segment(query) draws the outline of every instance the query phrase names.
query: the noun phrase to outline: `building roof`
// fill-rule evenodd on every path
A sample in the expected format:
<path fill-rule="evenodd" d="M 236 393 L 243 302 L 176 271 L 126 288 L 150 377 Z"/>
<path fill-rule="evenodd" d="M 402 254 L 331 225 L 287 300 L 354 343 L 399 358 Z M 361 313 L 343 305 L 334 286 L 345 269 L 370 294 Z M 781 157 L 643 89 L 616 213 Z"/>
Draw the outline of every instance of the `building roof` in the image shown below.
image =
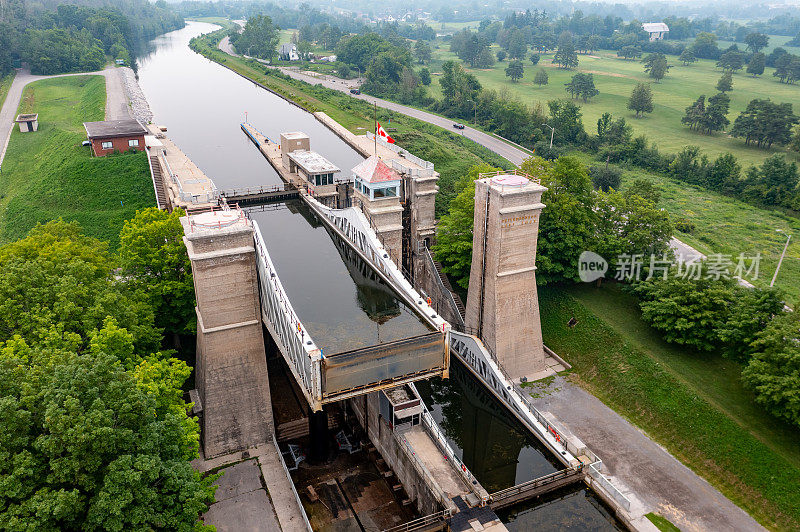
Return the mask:
<path fill-rule="evenodd" d="M 126 120 L 107 121 L 95 122 L 87 122 L 83 123 L 89 139 L 98 138 L 109 138 L 145 135 L 150 133 L 136 120 L 130 118 Z"/>
<path fill-rule="evenodd" d="M 376 183 L 392 181 L 400 181 L 401 177 L 397 172 L 388 166 L 379 158 L 373 155 L 353 168 L 353 172 L 360 180 L 370 183 Z"/>
<path fill-rule="evenodd" d="M 25 122 L 38 120 L 38 114 L 21 114 L 16 117 L 16 122 Z"/>
<path fill-rule="evenodd" d="M 340 169 L 321 155 L 312 151 L 300 150 L 296 150 L 289 153 L 288 157 L 308 174 L 333 173 L 340 172 Z"/>
<path fill-rule="evenodd" d="M 279 51 L 280 54 L 290 53 L 292 51 L 296 51 L 296 45 L 292 43 L 285 43 L 280 46 Z"/>
<path fill-rule="evenodd" d="M 661 22 L 656 23 L 643 23 L 642 26 L 644 31 L 650 33 L 665 32 L 669 32 L 668 24 Z"/>

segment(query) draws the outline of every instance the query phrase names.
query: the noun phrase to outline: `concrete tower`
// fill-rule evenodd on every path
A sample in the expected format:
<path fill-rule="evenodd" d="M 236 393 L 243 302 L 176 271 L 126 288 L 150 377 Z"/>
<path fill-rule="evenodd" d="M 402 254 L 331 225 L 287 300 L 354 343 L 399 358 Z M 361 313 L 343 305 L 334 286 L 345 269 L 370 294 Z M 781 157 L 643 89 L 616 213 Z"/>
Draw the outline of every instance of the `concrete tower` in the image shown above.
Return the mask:
<path fill-rule="evenodd" d="M 515 380 L 543 370 L 545 365 L 535 274 L 535 263 L 539 218 L 542 209 L 541 196 L 546 189 L 524 174 L 500 174 L 483 175 L 476 183 L 472 265 L 466 309 L 466 323 L 495 355 L 505 371 Z"/>
<path fill-rule="evenodd" d="M 205 459 L 242 450 L 269 441 L 273 426 L 270 395 L 262 328 L 252 224 L 237 211 L 217 211 L 183 217 L 184 237 L 192 267 L 197 304 L 196 309 L 197 320 L 196 383 L 203 407 L 202 428 L 202 443 Z"/>

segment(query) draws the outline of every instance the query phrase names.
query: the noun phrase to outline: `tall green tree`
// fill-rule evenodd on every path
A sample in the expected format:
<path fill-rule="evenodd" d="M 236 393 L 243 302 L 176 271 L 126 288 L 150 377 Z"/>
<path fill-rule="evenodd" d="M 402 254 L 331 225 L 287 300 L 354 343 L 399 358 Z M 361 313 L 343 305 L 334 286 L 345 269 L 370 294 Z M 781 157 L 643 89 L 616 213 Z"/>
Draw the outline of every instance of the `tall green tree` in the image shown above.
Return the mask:
<path fill-rule="evenodd" d="M 661 53 L 651 53 L 643 60 L 645 72 L 652 78 L 658 82 L 665 77 L 668 71 L 671 67 L 668 63 L 666 56 Z"/>
<path fill-rule="evenodd" d="M 753 77 L 758 76 L 763 74 L 765 69 L 766 56 L 762 52 L 758 52 L 753 54 L 748 64 L 746 72 L 749 74 L 753 75 Z"/>
<path fill-rule="evenodd" d="M 753 32 L 746 35 L 744 41 L 747 45 L 747 49 L 751 51 L 755 54 L 760 53 L 760 51 L 768 46 L 769 41 L 769 37 L 766 35 L 761 33 Z"/>
<path fill-rule="evenodd" d="M 242 32 L 235 38 L 231 37 L 231 42 L 238 53 L 260 58 L 271 60 L 276 56 L 279 39 L 279 28 L 273 24 L 271 17 L 259 14 L 248 19 Z"/>
<path fill-rule="evenodd" d="M 645 113 L 649 113 L 653 111 L 653 100 L 652 91 L 649 84 L 643 83 L 637 83 L 636 87 L 633 90 L 627 104 L 627 109 L 635 111 L 637 117 L 641 116 Z"/>
<path fill-rule="evenodd" d="M 510 78 L 512 82 L 516 82 L 523 77 L 524 73 L 524 68 L 522 62 L 519 60 L 512 60 L 509 64 L 505 71 L 506 76 Z"/>
<path fill-rule="evenodd" d="M 716 90 L 722 93 L 730 92 L 733 88 L 732 74 L 726 71 L 718 81 L 716 85 Z"/>
<path fill-rule="evenodd" d="M 578 66 L 578 57 L 573 36 L 570 32 L 563 32 L 560 36 L 558 42 L 558 48 L 553 58 L 553 63 L 558 65 L 562 68 L 571 69 Z"/>
<path fill-rule="evenodd" d="M 460 191 L 456 197 L 451 200 L 448 213 L 441 218 L 437 228 L 437 237 L 434 252 L 436 259 L 442 263 L 444 271 L 454 279 L 460 287 L 468 288 L 472 256 L 475 191 L 475 181 L 480 174 L 500 170 L 484 164 L 471 167 L 467 176 L 462 176 L 455 188 Z"/>
<path fill-rule="evenodd" d="M 566 90 L 572 98 L 582 98 L 586 103 L 592 97 L 600 93 L 595 87 L 592 74 L 578 73 L 572 77 L 571 81 L 565 84 Z"/>
<path fill-rule="evenodd" d="M 170 334 L 191 334 L 195 329 L 194 289 L 190 263 L 183 240 L 184 231 L 179 219 L 185 214 L 180 208 L 168 213 L 153 207 L 139 212 L 130 220 L 126 221 L 120 235 L 119 255 L 123 274 L 130 285 L 148 296 L 155 311 L 156 324 Z"/>
<path fill-rule="evenodd" d="M 536 84 L 540 86 L 548 84 L 549 77 L 547 73 L 544 69 L 540 69 L 536 74 L 533 81 Z"/>
<path fill-rule="evenodd" d="M 625 59 L 635 59 L 641 56 L 642 53 L 641 48 L 635 45 L 626 45 L 621 48 L 617 53 L 618 57 L 622 57 Z"/>
<path fill-rule="evenodd" d="M 414 46 L 414 54 L 419 64 L 427 64 L 431 59 L 432 55 L 432 51 L 430 45 L 425 41 L 421 40 L 417 40 Z"/>
<path fill-rule="evenodd" d="M 687 46 L 681 53 L 678 60 L 682 62 L 684 66 L 688 66 L 688 65 L 697 61 L 697 59 L 694 54 L 691 48 Z"/>
<path fill-rule="evenodd" d="M 540 169 L 548 167 L 541 158 L 532 157 L 522 163 L 521 170 L 532 175 L 540 176 L 541 184 L 548 189 L 542 196 L 542 202 L 548 207 L 541 212 L 537 252 L 537 283 L 542 284 L 553 282 L 578 280 L 578 257 L 587 247 L 592 239 L 595 216 L 593 208 L 592 185 L 586 170 L 580 160 L 574 157 L 559 157 L 550 170 L 543 173 Z"/>
<path fill-rule="evenodd" d="M 721 68 L 726 72 L 731 73 L 739 70 L 743 68 L 745 61 L 743 53 L 738 51 L 729 51 L 722 54 L 716 63 L 717 67 Z"/>
<path fill-rule="evenodd" d="M 756 402 L 763 406 L 772 414 L 800 427 L 800 333 L 800 316 L 797 312 L 781 314 L 768 324 L 753 343 L 756 353 L 742 372 L 742 380 L 747 387 L 754 392 Z"/>

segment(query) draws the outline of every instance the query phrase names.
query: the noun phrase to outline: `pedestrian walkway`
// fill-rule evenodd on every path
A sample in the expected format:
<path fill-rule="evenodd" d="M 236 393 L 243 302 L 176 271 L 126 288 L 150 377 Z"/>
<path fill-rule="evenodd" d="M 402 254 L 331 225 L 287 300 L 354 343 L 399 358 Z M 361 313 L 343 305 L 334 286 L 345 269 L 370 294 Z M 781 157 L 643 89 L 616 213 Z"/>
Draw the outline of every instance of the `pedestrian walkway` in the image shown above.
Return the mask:
<path fill-rule="evenodd" d="M 658 512 L 684 531 L 707 531 L 716 530 L 759 531 L 764 530 L 756 521 L 707 482 L 685 466 L 649 437 L 589 393 L 559 375 L 545 388 L 538 387 L 533 402 L 537 409 L 550 412 L 566 429 L 591 446 L 592 451 L 603 461 L 603 475 L 612 477 L 613 484 L 626 488 L 624 492 L 635 494 L 636 502 L 644 505 L 644 512 Z"/>

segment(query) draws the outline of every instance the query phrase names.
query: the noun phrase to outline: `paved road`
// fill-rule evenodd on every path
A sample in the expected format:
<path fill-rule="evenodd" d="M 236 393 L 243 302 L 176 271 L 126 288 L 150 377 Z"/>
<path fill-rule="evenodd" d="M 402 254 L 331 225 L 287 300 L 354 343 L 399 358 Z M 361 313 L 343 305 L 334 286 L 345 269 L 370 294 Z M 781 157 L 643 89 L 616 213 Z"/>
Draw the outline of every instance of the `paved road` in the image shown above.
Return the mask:
<path fill-rule="evenodd" d="M 644 505 L 643 512 L 658 511 L 684 531 L 759 531 L 764 530 L 756 521 L 707 482 L 693 472 L 647 436 L 592 395 L 558 375 L 544 391 L 538 390 L 533 402 L 538 409 L 551 412 L 561 424 L 589 446 L 603 461 L 605 476 L 611 475 L 615 485 L 623 486 L 634 493 L 634 503 Z"/>
<path fill-rule="evenodd" d="M 459 133 L 503 157 L 518 167 L 530 154 L 491 135 L 467 126 L 464 130 L 453 130 L 453 119 L 446 118 L 421 110 L 364 94 L 354 95 L 349 93 L 350 88 L 360 85 L 359 80 L 343 80 L 330 76 L 322 76 L 318 77 L 305 74 L 295 69 L 283 67 L 274 67 L 293 78 L 314 85 L 321 85 L 347 94 L 380 107 L 404 114 L 428 123 Z M 237 55 L 230 44 L 229 39 L 226 37 L 219 42 L 219 49 L 231 55 Z"/>
<path fill-rule="evenodd" d="M 28 84 L 35 81 L 57 77 L 83 75 L 103 75 L 106 79 L 106 90 L 107 94 L 106 109 L 106 120 L 116 120 L 129 118 L 128 99 L 123 85 L 121 68 L 107 67 L 104 71 L 85 73 L 78 73 L 49 76 L 32 75 L 28 70 L 18 69 L 0 113 L 0 164 L 2 163 L 8 144 L 23 91 Z"/>

